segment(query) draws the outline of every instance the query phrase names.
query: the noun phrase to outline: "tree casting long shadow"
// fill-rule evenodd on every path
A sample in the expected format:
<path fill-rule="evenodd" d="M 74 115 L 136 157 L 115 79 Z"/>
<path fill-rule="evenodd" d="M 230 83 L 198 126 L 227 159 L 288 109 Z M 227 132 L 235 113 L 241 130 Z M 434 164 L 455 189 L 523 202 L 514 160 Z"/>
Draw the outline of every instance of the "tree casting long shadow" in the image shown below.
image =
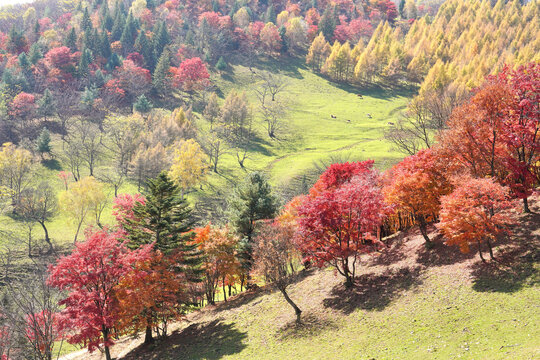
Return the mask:
<path fill-rule="evenodd" d="M 472 269 L 473 283 L 473 289 L 480 292 L 501 292 L 510 293 L 515 292 L 526 286 L 534 286 L 540 284 L 540 272 L 534 267 L 540 260 L 540 214 L 536 213 L 522 215 L 518 226 L 516 226 L 512 237 L 508 237 L 497 243 L 500 250 L 495 253 L 496 261 L 485 264 L 479 262 L 473 265 Z"/>
<path fill-rule="evenodd" d="M 142 345 L 132 351 L 122 359 L 129 360 L 138 360 L 177 359 L 187 359 L 194 360 L 203 359 L 216 360 L 228 355 L 232 355 L 241 352 L 246 346 L 243 341 L 248 337 L 246 333 L 239 330 L 235 327 L 234 323 L 225 323 L 219 319 L 205 323 L 195 323 L 182 330 L 173 332 L 168 338 L 158 342 L 151 346 L 146 346 Z"/>
<path fill-rule="evenodd" d="M 381 311 L 393 301 L 399 294 L 413 286 L 418 286 L 421 282 L 420 276 L 423 268 L 419 266 L 412 268 L 401 268 L 397 270 L 388 270 L 381 274 L 365 274 L 356 278 L 354 287 L 350 289 L 345 289 L 343 284 L 338 285 L 333 288 L 331 293 L 332 297 L 327 299 L 323 300 L 323 305 L 328 308 L 339 310 L 348 315 L 358 309 Z"/>

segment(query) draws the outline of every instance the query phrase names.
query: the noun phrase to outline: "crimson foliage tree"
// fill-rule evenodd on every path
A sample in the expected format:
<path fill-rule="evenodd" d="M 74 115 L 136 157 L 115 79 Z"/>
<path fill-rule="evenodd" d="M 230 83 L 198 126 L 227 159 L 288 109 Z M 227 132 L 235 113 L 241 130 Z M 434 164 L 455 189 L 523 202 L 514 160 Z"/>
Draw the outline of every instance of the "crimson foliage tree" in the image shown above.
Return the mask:
<path fill-rule="evenodd" d="M 378 186 L 379 177 L 376 171 L 372 169 L 373 161 L 368 162 L 350 163 L 333 165 L 322 175 L 318 183 L 320 186 L 317 192 L 306 198 L 298 210 L 298 247 L 307 260 L 313 261 L 318 267 L 331 265 L 346 279 L 345 286 L 349 288 L 353 285 L 356 267 L 360 254 L 373 251 L 382 245 L 376 237 L 377 231 L 382 222 L 386 209 L 381 190 Z"/>
<path fill-rule="evenodd" d="M 509 182 L 514 194 L 523 200 L 524 212 L 530 212 L 527 199 L 531 195 L 535 182 L 540 181 L 534 174 L 538 174 L 540 163 L 540 63 L 530 63 L 519 67 L 515 72 L 505 68 L 498 77 L 509 86 L 513 97 L 509 103 L 510 109 L 504 123 L 503 140 L 510 150 L 511 157 L 508 162 L 510 171 Z"/>
<path fill-rule="evenodd" d="M 76 344 L 84 344 L 91 352 L 103 345 L 107 360 L 111 359 L 109 348 L 113 343 L 114 330 L 118 320 L 119 313 L 116 295 L 117 287 L 124 276 L 133 270 L 133 265 L 149 258 L 151 245 L 144 246 L 137 250 L 129 250 L 125 245 L 123 232 L 107 232 L 107 230 L 100 230 L 88 234 L 86 242 L 78 243 L 74 251 L 69 255 L 59 259 L 56 265 L 50 267 L 50 273 L 49 284 L 67 292 L 68 296 L 59 303 L 64 307 L 60 315 L 60 322 L 62 327 L 69 330 L 68 342 Z"/>

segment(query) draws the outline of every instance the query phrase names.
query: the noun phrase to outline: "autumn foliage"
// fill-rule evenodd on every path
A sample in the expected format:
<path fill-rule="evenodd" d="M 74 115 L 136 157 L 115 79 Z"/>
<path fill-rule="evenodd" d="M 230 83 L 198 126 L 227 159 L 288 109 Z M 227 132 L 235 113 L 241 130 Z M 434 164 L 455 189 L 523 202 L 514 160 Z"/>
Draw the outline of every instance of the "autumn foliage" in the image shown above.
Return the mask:
<path fill-rule="evenodd" d="M 395 212 L 391 220 L 395 223 L 397 217 L 410 214 L 418 225 L 426 241 L 429 242 L 430 240 L 427 234 L 427 224 L 434 221 L 438 216 L 440 208 L 440 197 L 447 194 L 451 191 L 451 184 L 447 177 L 447 173 L 436 153 L 431 150 L 423 150 L 414 155 L 408 157 L 393 167 L 390 171 L 386 173 L 386 183 L 383 190 L 386 202 L 394 206 Z M 396 224 L 392 224 L 394 229 L 400 228 Z"/>
<path fill-rule="evenodd" d="M 119 285 L 125 276 L 134 270 L 134 265 L 149 258 L 152 245 L 145 246 L 138 250 L 129 250 L 125 245 L 123 231 L 110 232 L 102 230 L 87 233 L 86 241 L 79 243 L 71 254 L 59 259 L 56 264 L 50 267 L 50 273 L 49 284 L 66 292 L 68 296 L 59 303 L 65 307 L 60 314 L 60 323 L 63 329 L 69 330 L 68 335 L 68 342 L 75 344 L 84 344 L 91 352 L 103 346 L 107 354 L 109 348 L 114 342 L 120 318 L 119 304 L 117 296 Z"/>
<path fill-rule="evenodd" d="M 488 178 L 477 179 L 471 178 L 465 178 L 451 194 L 442 197 L 441 202 L 440 223 L 436 225 L 446 237 L 448 245 L 457 245 L 462 252 L 469 252 L 470 247 L 474 245 L 478 247 L 478 251 L 482 260 L 481 244 L 485 242 L 488 246 L 492 259 L 493 255 L 491 242 L 496 241 L 499 236 L 510 233 L 510 226 L 516 221 L 508 210 L 514 206 L 510 200 L 509 189 L 502 186 L 492 179 Z"/>
<path fill-rule="evenodd" d="M 320 178 L 313 188 L 311 193 L 298 209 L 298 247 L 306 259 L 312 261 L 317 267 L 332 266 L 346 279 L 346 286 L 352 286 L 355 273 L 356 264 L 361 254 L 375 251 L 382 245 L 377 238 L 378 229 L 382 222 L 388 207 L 384 203 L 381 190 L 378 185 L 379 177 L 378 173 L 372 169 L 373 161 L 355 163 L 337 164 L 330 167 Z"/>
<path fill-rule="evenodd" d="M 228 227 L 219 228 L 209 224 L 202 228 L 195 229 L 196 236 L 193 242 L 203 254 L 204 284 L 204 290 L 208 303 L 215 304 L 215 297 L 218 286 L 222 285 L 224 295 L 226 300 L 226 286 L 231 286 L 238 282 L 243 271 L 237 255 L 237 251 L 239 239 Z"/>
<path fill-rule="evenodd" d="M 184 274 L 175 271 L 175 256 L 169 256 L 165 257 L 161 252 L 157 251 L 137 262 L 132 270 L 127 273 L 120 281 L 117 289 L 118 309 L 118 328 L 135 334 L 148 328 L 153 329 L 161 336 L 165 336 L 167 332 L 167 322 L 181 318 L 185 311 L 183 304 L 186 297 L 187 281 Z"/>

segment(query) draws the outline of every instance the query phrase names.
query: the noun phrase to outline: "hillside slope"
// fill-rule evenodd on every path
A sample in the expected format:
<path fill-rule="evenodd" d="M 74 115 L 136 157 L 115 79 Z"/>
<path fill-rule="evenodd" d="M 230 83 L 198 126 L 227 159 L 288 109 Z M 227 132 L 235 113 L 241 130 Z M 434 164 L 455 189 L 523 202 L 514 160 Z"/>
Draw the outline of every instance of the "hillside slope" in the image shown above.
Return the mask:
<path fill-rule="evenodd" d="M 279 293 L 264 288 L 254 293 L 242 294 L 228 302 L 191 314 L 186 321 L 174 325 L 172 337 L 149 348 L 141 347 L 141 339 L 123 339 L 113 350 L 113 355 L 125 360 L 144 359 L 336 359 L 446 359 L 453 358 L 476 359 L 531 359 L 540 357 L 540 252 L 540 200 L 535 198 L 533 210 L 537 214 L 521 215 L 521 226 L 515 229 L 514 237 L 498 243 L 496 253 L 497 262 L 482 264 L 476 254 L 461 254 L 457 249 L 444 246 L 435 231 L 431 234 L 437 243 L 434 249 L 426 250 L 418 233 L 398 234 L 389 240 L 389 250 L 378 257 L 366 258 L 354 290 L 346 291 L 342 285 L 342 279 L 329 270 L 311 270 L 298 282 L 290 287 L 290 295 L 303 310 L 303 325 L 295 326 L 293 312 Z M 84 352 L 79 359 L 100 359 L 100 354 L 90 356 Z"/>

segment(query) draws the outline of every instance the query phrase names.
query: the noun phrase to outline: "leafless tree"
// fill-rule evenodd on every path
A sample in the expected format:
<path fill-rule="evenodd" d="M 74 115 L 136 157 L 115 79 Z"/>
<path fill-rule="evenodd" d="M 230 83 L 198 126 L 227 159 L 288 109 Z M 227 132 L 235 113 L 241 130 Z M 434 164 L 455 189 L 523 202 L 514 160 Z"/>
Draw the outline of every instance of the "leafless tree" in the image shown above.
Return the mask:
<path fill-rule="evenodd" d="M 73 124 L 73 125 L 70 129 L 67 141 L 69 143 L 68 150 L 70 151 L 74 151 L 76 156 L 88 167 L 89 173 L 90 176 L 94 176 L 94 172 L 96 165 L 102 154 L 102 139 L 103 135 L 99 128 L 99 126 L 89 121 L 81 120 Z M 79 169 L 77 168 L 77 173 L 79 173 Z M 66 155 L 70 158 L 70 154 Z"/>
<path fill-rule="evenodd" d="M 40 224 L 43 229 L 45 238 L 44 239 L 49 247 L 49 252 L 53 252 L 53 247 L 46 224 L 54 216 L 57 206 L 56 195 L 53 189 L 47 183 L 43 182 L 36 187 L 28 189 L 23 192 L 19 201 L 15 208 L 15 213 L 28 225 L 29 233 L 29 255 L 31 255 L 32 229 L 34 223 Z"/>
<path fill-rule="evenodd" d="M 453 108 L 459 104 L 460 100 L 448 90 L 443 92 L 428 92 L 413 100 L 409 105 L 406 113 L 395 123 L 389 123 L 390 128 L 384 132 L 384 137 L 393 144 L 398 151 L 411 155 L 423 148 L 431 148 L 435 141 L 437 135 L 446 127 L 446 123 L 452 112 Z"/>
<path fill-rule="evenodd" d="M 218 174 L 218 165 L 219 161 L 223 155 L 229 152 L 229 148 L 227 143 L 226 138 L 220 130 L 215 127 L 210 133 L 202 135 L 199 142 L 201 146 L 205 152 L 208 156 L 214 172 Z"/>
<path fill-rule="evenodd" d="M 141 135 L 144 128 L 144 122 L 142 118 L 133 116 L 119 118 L 113 117 L 107 118 L 104 123 L 104 130 L 108 141 L 103 142 L 104 146 L 115 154 L 115 166 L 123 175 L 127 175 L 128 168 L 128 164 L 131 160 L 137 149 L 141 140 Z"/>
<path fill-rule="evenodd" d="M 58 328 L 58 319 L 57 314 L 60 310 L 58 306 L 59 294 L 47 285 L 47 263 L 34 262 L 26 268 L 21 269 L 14 251 L 7 251 L 0 259 L 1 273 L 4 286 L 4 301 L 0 304 L 3 317 L 4 325 L 16 342 L 11 346 L 10 359 L 23 359 L 52 360 L 55 355 L 59 354 L 61 348 L 55 349 L 56 342 L 61 338 Z"/>
<path fill-rule="evenodd" d="M 263 277 L 276 288 L 281 292 L 285 299 L 291 306 L 294 310 L 296 315 L 296 321 L 300 322 L 301 315 L 302 311 L 290 297 L 287 291 L 287 287 L 295 280 L 295 270 L 292 264 L 294 259 L 297 255 L 293 242 L 292 230 L 285 226 L 274 223 L 263 223 L 259 228 L 257 236 L 255 238 L 255 246 L 253 255 L 254 259 L 254 269 L 255 273 Z"/>
<path fill-rule="evenodd" d="M 271 101 L 275 101 L 277 95 L 285 91 L 288 86 L 288 82 L 286 78 L 278 74 L 273 74 L 269 72 L 264 71 L 264 72 L 256 74 L 260 84 L 256 91 L 259 97 L 260 98 L 270 96 Z"/>

